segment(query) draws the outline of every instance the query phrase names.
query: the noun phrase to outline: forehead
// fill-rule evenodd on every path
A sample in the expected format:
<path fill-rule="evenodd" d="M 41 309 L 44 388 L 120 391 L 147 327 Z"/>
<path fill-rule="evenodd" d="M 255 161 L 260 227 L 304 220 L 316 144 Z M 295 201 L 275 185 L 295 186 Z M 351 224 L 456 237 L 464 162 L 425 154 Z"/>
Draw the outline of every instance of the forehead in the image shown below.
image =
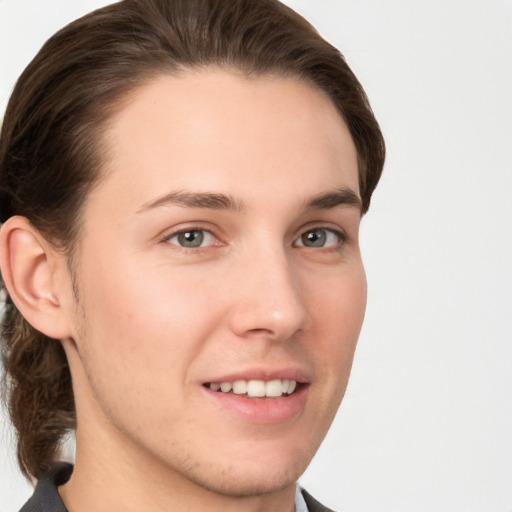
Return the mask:
<path fill-rule="evenodd" d="M 270 77 L 247 77 L 231 72 L 212 69 L 186 72 L 179 77 L 161 76 L 140 87 L 131 95 L 111 121 L 105 137 L 109 155 L 106 167 L 107 179 L 126 183 L 127 179 L 141 181 L 136 194 L 146 193 L 148 199 L 169 189 L 219 190 L 229 188 L 232 193 L 250 194 L 255 179 L 272 184 L 267 193 L 289 195 L 291 182 L 295 183 L 304 176 L 315 177 L 315 186 L 333 188 L 337 179 L 340 186 L 349 186 L 358 194 L 357 163 L 356 151 L 347 127 L 330 99 L 309 84 L 296 78 Z"/>

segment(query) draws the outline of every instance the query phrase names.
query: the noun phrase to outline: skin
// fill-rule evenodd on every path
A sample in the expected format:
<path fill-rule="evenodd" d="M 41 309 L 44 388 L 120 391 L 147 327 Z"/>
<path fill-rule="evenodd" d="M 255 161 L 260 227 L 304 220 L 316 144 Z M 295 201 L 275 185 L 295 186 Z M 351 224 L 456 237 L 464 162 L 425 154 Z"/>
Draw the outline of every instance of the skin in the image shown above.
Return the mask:
<path fill-rule="evenodd" d="M 294 510 L 294 485 L 309 463 L 330 426 L 345 390 L 366 304 L 366 282 L 358 244 L 360 206 L 347 198 L 359 196 L 356 150 L 344 122 L 329 99 L 308 84 L 292 78 L 247 78 L 231 72 L 212 70 L 186 71 L 181 77 L 161 76 L 135 91 L 111 123 L 107 135 L 108 156 L 103 178 L 84 203 L 83 222 L 75 265 L 78 294 L 75 298 L 64 258 L 53 253 L 44 282 L 59 308 L 58 326 L 72 371 L 78 419 L 76 466 L 71 480 L 59 490 L 70 512 L 90 510 Z M 273 374 L 292 371 L 302 383 L 302 401 L 298 410 L 282 419 L 279 400 L 270 405 L 271 413 L 251 420 L 206 389 L 204 384 L 230 375 Z M 181 247 L 183 230 L 196 230 L 205 238 L 202 247 Z M 228 196 L 232 203 L 213 206 L 197 200 L 197 193 Z M 307 235 L 313 233 L 327 236 L 324 246 L 308 246 Z M 189 194 L 176 202 L 176 193 Z"/>

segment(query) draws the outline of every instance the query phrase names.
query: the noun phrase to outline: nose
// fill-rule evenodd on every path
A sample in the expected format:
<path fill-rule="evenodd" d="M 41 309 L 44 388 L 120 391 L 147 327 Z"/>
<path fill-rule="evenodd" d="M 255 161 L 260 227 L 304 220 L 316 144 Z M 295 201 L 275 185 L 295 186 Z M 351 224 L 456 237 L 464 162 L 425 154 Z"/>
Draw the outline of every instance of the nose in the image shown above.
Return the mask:
<path fill-rule="evenodd" d="M 230 319 L 231 330 L 238 336 L 248 338 L 258 336 L 277 341 L 283 341 L 290 338 L 309 327 L 311 320 L 303 293 L 300 276 L 287 257 L 284 250 L 272 250 L 257 254 L 253 253 L 237 263 L 237 268 L 233 275 L 232 304 Z"/>

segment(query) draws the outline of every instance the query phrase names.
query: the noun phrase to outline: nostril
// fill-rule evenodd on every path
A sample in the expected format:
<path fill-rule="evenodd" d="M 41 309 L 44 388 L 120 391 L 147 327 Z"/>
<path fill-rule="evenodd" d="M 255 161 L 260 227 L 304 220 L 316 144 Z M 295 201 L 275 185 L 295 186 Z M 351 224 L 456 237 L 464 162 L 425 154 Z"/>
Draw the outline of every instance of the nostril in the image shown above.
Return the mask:
<path fill-rule="evenodd" d="M 248 332 L 256 334 L 270 334 L 273 332 L 269 329 L 259 328 L 255 328 L 253 329 L 249 329 L 249 331 Z"/>

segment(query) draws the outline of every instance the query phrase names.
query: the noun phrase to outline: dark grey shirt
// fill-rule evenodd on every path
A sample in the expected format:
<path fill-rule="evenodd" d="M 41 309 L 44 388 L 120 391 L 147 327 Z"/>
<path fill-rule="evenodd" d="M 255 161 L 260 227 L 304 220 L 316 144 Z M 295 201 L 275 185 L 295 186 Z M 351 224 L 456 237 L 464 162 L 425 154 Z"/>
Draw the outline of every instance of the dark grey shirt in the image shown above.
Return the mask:
<path fill-rule="evenodd" d="M 73 471 L 73 465 L 66 463 L 58 463 L 53 465 L 49 472 L 39 479 L 38 483 L 32 496 L 19 512 L 67 512 L 58 492 L 57 487 L 68 481 Z M 302 490 L 302 495 L 307 505 L 309 512 L 334 512 L 325 507 L 308 494 L 305 490 Z"/>

